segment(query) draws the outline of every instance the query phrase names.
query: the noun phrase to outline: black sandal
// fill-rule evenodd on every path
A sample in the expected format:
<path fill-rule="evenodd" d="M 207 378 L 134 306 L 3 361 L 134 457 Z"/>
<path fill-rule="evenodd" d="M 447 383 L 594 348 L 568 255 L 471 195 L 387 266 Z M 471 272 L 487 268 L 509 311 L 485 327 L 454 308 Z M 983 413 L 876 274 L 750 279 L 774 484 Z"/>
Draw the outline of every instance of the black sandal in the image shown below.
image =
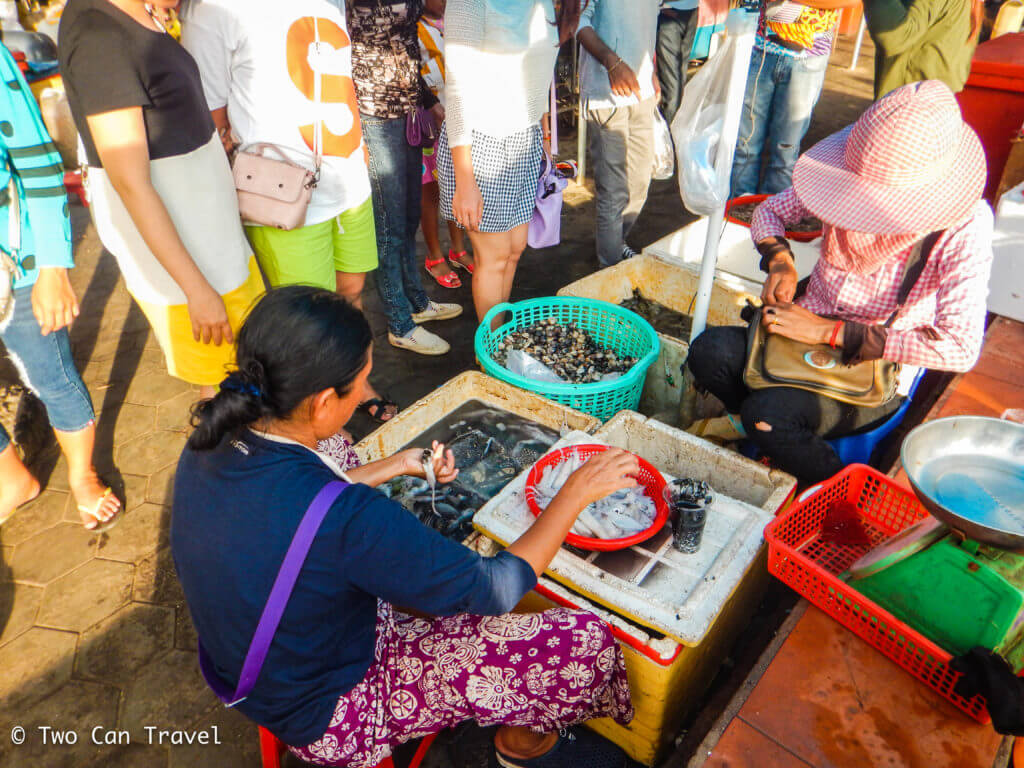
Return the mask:
<path fill-rule="evenodd" d="M 358 409 L 363 411 L 378 423 L 383 424 L 387 423 L 397 416 L 399 411 L 399 407 L 397 403 L 380 397 L 376 397 L 359 403 Z M 382 413 L 386 414 L 390 408 L 394 409 L 392 414 L 386 418 L 381 417 Z"/>

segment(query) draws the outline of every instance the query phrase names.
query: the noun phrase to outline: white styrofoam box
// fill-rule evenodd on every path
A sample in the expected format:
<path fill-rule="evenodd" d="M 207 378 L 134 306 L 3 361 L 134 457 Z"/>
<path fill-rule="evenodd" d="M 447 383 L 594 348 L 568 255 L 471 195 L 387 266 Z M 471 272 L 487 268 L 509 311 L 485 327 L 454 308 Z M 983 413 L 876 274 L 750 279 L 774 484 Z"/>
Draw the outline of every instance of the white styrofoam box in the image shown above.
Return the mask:
<path fill-rule="evenodd" d="M 1024 182 L 1004 193 L 998 204 L 993 239 L 993 261 L 987 306 L 990 311 L 1015 320 L 1024 321 Z"/>
<path fill-rule="evenodd" d="M 734 454 L 731 460 L 717 455 L 721 448 L 633 412 L 622 412 L 593 436 L 571 431 L 551 449 L 577 444 L 598 443 L 625 448 L 651 461 L 669 482 L 675 475 L 672 468 L 683 468 L 689 476 L 708 478 L 718 494 L 707 518 L 702 545 L 698 553 L 687 555 L 673 549 L 670 525 L 646 543 L 619 552 L 578 554 L 562 547 L 547 570 L 554 578 L 616 612 L 690 646 L 699 644 L 759 553 L 763 542 L 763 529 L 794 488 L 796 480 L 779 472 L 770 475 L 767 469 Z M 523 473 L 478 512 L 473 524 L 487 535 L 506 545 L 519 537 L 534 521 L 524 496 L 527 472 Z M 730 492 L 746 495 L 751 501 L 731 497 Z"/>
<path fill-rule="evenodd" d="M 375 461 L 392 455 L 402 449 L 412 440 L 467 402 L 477 400 L 489 406 L 504 410 L 556 430 L 569 429 L 592 431 L 601 423 L 598 419 L 476 371 L 466 371 L 454 377 L 413 404 L 379 427 L 356 445 L 355 450 L 363 462 Z"/>
<path fill-rule="evenodd" d="M 766 277 L 759 269 L 760 257 L 751 239 L 749 228 L 726 220 L 723 227 L 718 251 L 716 280 L 731 288 L 746 290 L 750 281 L 760 286 Z M 703 255 L 707 232 L 707 217 L 701 217 L 690 224 L 664 237 L 643 249 L 643 253 L 674 263 L 681 264 L 699 270 Z M 791 242 L 798 274 L 801 279 L 810 274 L 820 254 L 820 238 L 809 243 Z M 726 275 L 742 278 L 744 282 L 730 284 Z"/>
<path fill-rule="evenodd" d="M 629 636 L 638 643 L 654 651 L 664 660 L 671 660 L 678 652 L 679 644 L 676 640 L 661 635 L 638 625 L 568 589 L 547 576 L 541 575 L 538 579 L 538 584 L 568 603 L 593 613 L 606 622 Z M 502 548 L 496 541 L 479 532 L 474 532 L 462 543 L 487 558 L 496 555 Z"/>
<path fill-rule="evenodd" d="M 645 297 L 685 315 L 691 315 L 700 275 L 691 265 L 674 264 L 648 255 L 640 255 L 592 273 L 558 290 L 558 296 L 575 296 L 620 304 L 631 297 L 638 288 Z M 663 420 L 677 420 L 683 384 L 680 368 L 686 359 L 690 339 L 679 339 L 659 332 L 660 347 L 658 360 L 648 370 L 639 409 L 645 414 L 657 416 Z M 742 325 L 741 312 L 747 301 L 760 295 L 761 286 L 729 275 L 728 286 L 718 279 L 713 286 L 707 322 L 711 325 Z"/>
<path fill-rule="evenodd" d="M 789 474 L 748 459 L 735 451 L 722 447 L 684 431 L 631 411 L 623 411 L 593 432 L 595 436 L 644 458 L 664 474 L 707 481 L 715 491 L 761 508 L 774 515 L 783 507 L 796 488 L 796 479 Z"/>

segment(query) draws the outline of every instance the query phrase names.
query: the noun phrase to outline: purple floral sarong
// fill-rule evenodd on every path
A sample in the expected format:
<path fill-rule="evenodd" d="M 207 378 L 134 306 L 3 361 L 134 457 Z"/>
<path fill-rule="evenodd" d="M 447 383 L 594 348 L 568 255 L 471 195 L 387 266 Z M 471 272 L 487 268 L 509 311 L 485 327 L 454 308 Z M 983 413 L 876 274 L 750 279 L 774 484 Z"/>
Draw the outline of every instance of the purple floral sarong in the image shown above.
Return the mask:
<path fill-rule="evenodd" d="M 605 624 L 592 614 L 558 607 L 538 614 L 508 614 L 501 616 L 460 615 L 430 620 L 410 617 L 395 611 L 388 603 L 379 602 L 375 659 L 363 680 L 339 700 L 327 732 L 313 744 L 290 750 L 302 760 L 319 765 L 370 768 L 389 756 L 396 745 L 475 719 L 480 726 L 505 725 L 526 727 L 548 733 L 592 718 L 611 717 L 623 725 L 632 720 L 633 712 L 622 652 Z"/>
<path fill-rule="evenodd" d="M 318 441 L 317 451 L 335 461 L 343 472 L 361 466 L 361 461 L 355 451 L 353 444 L 342 434 L 337 434 L 329 438 Z"/>

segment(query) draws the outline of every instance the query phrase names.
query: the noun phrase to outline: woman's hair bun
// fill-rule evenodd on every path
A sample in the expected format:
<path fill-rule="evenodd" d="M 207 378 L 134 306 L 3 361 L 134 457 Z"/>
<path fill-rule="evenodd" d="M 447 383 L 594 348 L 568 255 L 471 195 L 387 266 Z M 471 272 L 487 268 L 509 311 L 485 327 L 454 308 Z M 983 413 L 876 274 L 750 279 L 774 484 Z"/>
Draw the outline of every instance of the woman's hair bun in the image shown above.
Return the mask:
<path fill-rule="evenodd" d="M 192 420 L 195 430 L 189 439 L 189 446 L 197 451 L 215 448 L 225 437 L 261 419 L 283 419 L 291 416 L 299 404 L 311 395 L 332 387 L 341 394 L 349 390 L 356 377 L 367 364 L 372 335 L 369 325 L 361 312 L 335 293 L 310 286 L 289 286 L 268 291 L 252 309 L 238 334 L 236 354 L 237 368 L 224 379 L 219 394 L 194 406 Z"/>

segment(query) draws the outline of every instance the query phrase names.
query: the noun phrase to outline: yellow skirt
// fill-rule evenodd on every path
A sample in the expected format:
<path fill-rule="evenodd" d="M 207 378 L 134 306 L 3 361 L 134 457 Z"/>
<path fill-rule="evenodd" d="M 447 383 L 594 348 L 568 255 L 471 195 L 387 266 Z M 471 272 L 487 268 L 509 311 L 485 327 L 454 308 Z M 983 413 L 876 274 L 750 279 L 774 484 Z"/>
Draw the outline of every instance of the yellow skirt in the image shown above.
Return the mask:
<path fill-rule="evenodd" d="M 192 334 L 192 325 L 187 304 L 165 305 L 149 303 L 134 297 L 146 316 L 165 355 L 168 371 L 171 375 L 195 385 L 217 385 L 223 380 L 234 361 L 234 345 L 224 344 L 217 346 L 196 341 Z M 255 257 L 250 257 L 248 278 L 242 285 L 222 296 L 231 327 L 236 336 L 247 313 L 266 290 Z"/>

